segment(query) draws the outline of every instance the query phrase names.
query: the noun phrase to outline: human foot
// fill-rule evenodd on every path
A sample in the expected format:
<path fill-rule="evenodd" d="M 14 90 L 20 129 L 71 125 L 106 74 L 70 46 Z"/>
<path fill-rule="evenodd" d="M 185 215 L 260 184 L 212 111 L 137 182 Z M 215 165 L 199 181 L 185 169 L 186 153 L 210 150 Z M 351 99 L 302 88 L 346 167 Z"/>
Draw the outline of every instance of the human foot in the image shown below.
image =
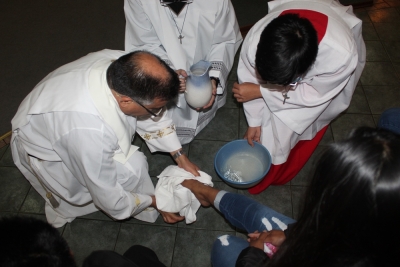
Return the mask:
<path fill-rule="evenodd" d="M 216 189 L 205 185 L 196 180 L 192 179 L 187 179 L 189 180 L 185 180 L 180 184 L 190 190 L 200 202 L 201 205 L 206 207 L 212 205 L 214 201 L 215 197 L 219 191 L 219 190 Z"/>

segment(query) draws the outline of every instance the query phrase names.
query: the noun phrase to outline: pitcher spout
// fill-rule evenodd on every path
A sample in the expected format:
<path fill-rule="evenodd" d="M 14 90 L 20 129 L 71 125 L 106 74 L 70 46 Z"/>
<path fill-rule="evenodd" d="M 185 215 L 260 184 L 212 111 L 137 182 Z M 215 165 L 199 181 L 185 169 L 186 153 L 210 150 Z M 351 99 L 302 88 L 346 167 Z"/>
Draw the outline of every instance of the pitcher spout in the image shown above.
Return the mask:
<path fill-rule="evenodd" d="M 202 76 L 209 72 L 211 66 L 211 62 L 203 60 L 201 60 L 190 67 L 190 69 L 191 75 L 198 76 Z"/>

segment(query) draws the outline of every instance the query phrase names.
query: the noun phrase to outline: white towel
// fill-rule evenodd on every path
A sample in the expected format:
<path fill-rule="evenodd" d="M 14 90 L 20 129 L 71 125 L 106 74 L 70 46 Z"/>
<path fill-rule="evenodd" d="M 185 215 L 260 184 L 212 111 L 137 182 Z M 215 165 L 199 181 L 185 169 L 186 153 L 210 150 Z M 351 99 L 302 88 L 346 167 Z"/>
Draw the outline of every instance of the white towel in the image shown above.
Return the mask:
<path fill-rule="evenodd" d="M 195 221 L 196 221 L 196 213 L 201 204 L 190 190 L 180 184 L 186 179 L 194 179 L 206 185 L 213 186 L 212 180 L 211 176 L 199 170 L 200 176 L 196 177 L 192 174 L 179 167 L 174 165 L 170 165 L 158 176 L 159 180 L 156 186 L 155 193 L 157 208 L 162 211 L 174 213 L 179 212 L 180 216 L 185 216 L 187 225 Z"/>

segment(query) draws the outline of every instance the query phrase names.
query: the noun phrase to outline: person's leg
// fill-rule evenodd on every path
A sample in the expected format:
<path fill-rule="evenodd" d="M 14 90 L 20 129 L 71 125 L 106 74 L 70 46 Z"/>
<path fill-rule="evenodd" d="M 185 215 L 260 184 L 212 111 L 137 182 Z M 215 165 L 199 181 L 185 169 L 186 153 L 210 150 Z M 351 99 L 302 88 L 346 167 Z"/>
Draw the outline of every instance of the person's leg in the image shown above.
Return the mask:
<path fill-rule="evenodd" d="M 71 223 L 76 217 L 82 216 L 93 213 L 99 210 L 97 208 L 93 203 L 83 206 L 76 206 L 72 205 L 56 196 L 55 197 L 60 204 L 60 206 L 54 209 L 46 199 L 45 208 L 45 212 L 47 221 L 56 228 L 61 227 L 67 223 Z"/>
<path fill-rule="evenodd" d="M 243 195 L 220 191 L 215 198 L 214 205 L 224 216 L 229 222 L 240 229 L 246 230 L 249 234 L 256 231 L 260 232 L 266 230 L 268 231 L 273 230 L 285 230 L 288 224 L 294 223 L 295 220 L 277 212 L 274 210 L 250 198 Z"/>
<path fill-rule="evenodd" d="M 190 189 L 203 206 L 214 205 L 224 216 L 227 220 L 235 226 L 250 233 L 256 231 L 270 230 L 274 229 L 279 230 L 284 230 L 287 228 L 287 224 L 294 223 L 294 220 L 277 212 L 272 209 L 261 204 L 254 200 L 243 195 L 225 192 L 208 186 L 206 186 L 195 180 L 186 180 L 181 184 L 189 189 Z"/>
<path fill-rule="evenodd" d="M 29 156 L 23 147 L 18 136 L 14 136 L 11 146 L 12 150 L 13 160 L 18 168 L 36 191 L 40 194 L 45 201 L 45 212 L 47 220 L 53 227 L 58 228 L 73 221 L 77 217 L 86 215 L 98 211 L 98 209 L 91 201 L 89 204 L 82 206 L 83 205 L 76 206 L 66 201 L 53 192 L 53 197 L 59 204 L 58 208 L 54 208 L 46 196 L 46 190 L 50 191 L 49 188 L 44 188 L 36 175 L 40 175 L 39 179 L 46 180 L 42 177 L 46 177 L 51 181 L 52 173 L 48 171 L 51 170 L 56 171 L 64 169 L 61 162 L 50 162 L 38 160 L 37 158 Z M 50 164 L 53 167 L 49 167 Z"/>
<path fill-rule="evenodd" d="M 400 134 L 400 108 L 391 108 L 386 110 L 382 113 L 380 118 L 378 122 L 378 128 L 383 128 L 389 130 L 398 134 Z"/>
<path fill-rule="evenodd" d="M 245 240 L 241 238 L 234 236 L 228 235 L 224 235 L 217 238 L 213 245 L 211 253 L 211 261 L 213 267 L 234 267 L 236 263 L 238 257 L 242 250 L 248 247 L 249 243 Z"/>
<path fill-rule="evenodd" d="M 272 229 L 283 230 L 287 229 L 287 224 L 294 223 L 294 220 L 275 211 L 243 195 L 231 193 L 207 186 L 195 180 L 185 180 L 181 185 L 189 188 L 203 206 L 208 206 L 212 205 L 223 214 L 224 217 L 233 225 L 250 233 L 257 231 L 272 230 Z M 226 267 L 235 266 L 238 257 L 242 250 L 249 246 L 248 240 L 233 236 L 225 235 L 218 238 L 214 243 L 212 251 L 211 259 L 213 267 Z"/>

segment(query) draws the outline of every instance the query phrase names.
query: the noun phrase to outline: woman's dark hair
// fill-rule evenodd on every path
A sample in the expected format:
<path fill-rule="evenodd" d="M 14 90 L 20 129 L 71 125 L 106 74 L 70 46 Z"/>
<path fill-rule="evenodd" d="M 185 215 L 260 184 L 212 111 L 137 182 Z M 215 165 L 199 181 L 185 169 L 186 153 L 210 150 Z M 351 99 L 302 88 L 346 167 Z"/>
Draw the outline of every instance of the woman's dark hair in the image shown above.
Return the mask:
<path fill-rule="evenodd" d="M 166 101 L 170 101 L 177 97 L 180 85 L 178 76 L 162 59 L 155 55 L 145 51 L 136 51 L 122 56 L 111 64 L 107 70 L 107 80 L 109 87 L 118 93 L 129 97 L 142 104 L 151 104 L 155 98 L 158 98 Z M 163 67 L 167 73 L 166 77 L 160 78 L 159 74 L 150 73 L 150 71 L 143 67 L 143 62 L 142 55 L 147 54 L 154 56 Z"/>
<path fill-rule="evenodd" d="M 369 128 L 359 128 L 354 131 L 348 139 L 331 145 L 319 160 L 314 176 L 305 199 L 304 210 L 285 241 L 267 266 L 308 266 L 397 266 L 400 262 L 400 148 L 400 136 L 386 130 Z M 390 265 L 396 261 L 396 265 Z"/>
<path fill-rule="evenodd" d="M 45 221 L 40 220 L 30 217 L 5 217 L 0 220 L 0 266 L 5 267 L 75 267 L 76 265 L 67 243 L 57 230 Z"/>
<path fill-rule="evenodd" d="M 310 21 L 305 18 L 301 18 L 296 14 L 285 14 L 274 19 L 266 26 L 261 35 L 257 48 L 255 62 L 257 71 L 262 80 L 274 84 L 282 85 L 286 86 L 293 82 L 297 77 L 305 75 L 314 62 L 318 52 L 318 44 L 317 33 Z"/>

